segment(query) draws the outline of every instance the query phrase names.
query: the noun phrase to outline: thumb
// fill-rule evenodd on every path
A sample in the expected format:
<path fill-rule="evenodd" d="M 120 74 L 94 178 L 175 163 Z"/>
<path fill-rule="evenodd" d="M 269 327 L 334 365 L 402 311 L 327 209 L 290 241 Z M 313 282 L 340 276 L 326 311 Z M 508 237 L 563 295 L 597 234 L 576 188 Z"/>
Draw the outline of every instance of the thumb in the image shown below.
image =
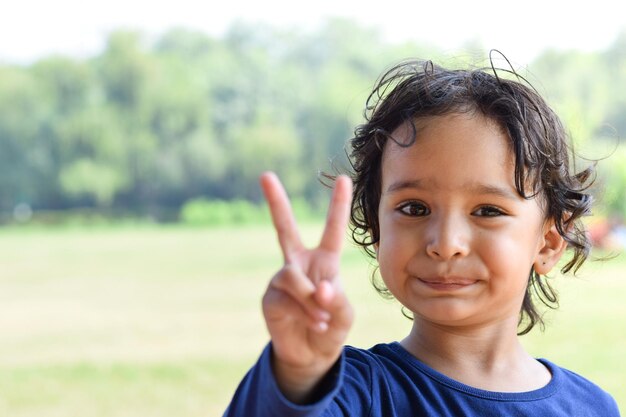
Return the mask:
<path fill-rule="evenodd" d="M 330 310 L 332 306 L 336 293 L 336 291 L 332 284 L 327 280 L 320 280 L 318 285 L 316 289 L 314 297 L 318 303 L 322 308 Z"/>
<path fill-rule="evenodd" d="M 319 306 L 324 310 L 328 311 L 331 315 L 331 321 L 341 327 L 350 327 L 353 320 L 353 313 L 352 308 L 342 288 L 338 285 L 333 285 L 329 280 L 321 280 L 317 286 L 314 297 Z"/>

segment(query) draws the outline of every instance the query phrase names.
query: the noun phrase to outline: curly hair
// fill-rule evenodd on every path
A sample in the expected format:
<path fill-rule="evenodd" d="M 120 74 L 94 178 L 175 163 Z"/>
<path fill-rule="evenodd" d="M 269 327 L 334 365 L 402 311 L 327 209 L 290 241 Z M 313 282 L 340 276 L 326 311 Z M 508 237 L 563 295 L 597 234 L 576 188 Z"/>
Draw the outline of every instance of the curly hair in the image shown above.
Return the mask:
<path fill-rule="evenodd" d="M 354 188 L 351 215 L 352 238 L 372 259 L 376 256 L 373 247 L 379 240 L 378 208 L 381 195 L 381 163 L 383 150 L 387 140 L 393 140 L 401 146 L 408 147 L 414 142 L 398 143 L 390 134 L 400 125 L 408 122 L 416 134 L 415 121 L 421 118 L 461 112 L 475 111 L 496 122 L 508 136 L 515 159 L 514 175 L 516 189 L 520 196 L 527 199 L 540 195 L 545 199 L 546 219 L 553 219 L 557 230 L 574 254 L 562 268 L 562 272 L 577 271 L 586 259 L 591 247 L 580 218 L 590 212 L 593 198 L 587 192 L 594 178 L 594 165 L 576 173 L 570 158 L 569 138 L 558 116 L 526 80 L 511 70 L 497 70 L 493 67 L 477 69 L 446 69 L 429 61 L 413 60 L 400 63 L 381 75 L 366 102 L 365 123 L 357 126 L 351 141 L 352 151 L 350 155 Z M 536 300 L 551 308 L 559 307 L 557 293 L 546 279 L 531 269 L 518 324 L 518 334 L 526 334 L 536 325 L 545 326 L 536 305 Z M 383 284 L 373 277 L 374 287 L 383 295 L 392 296 Z"/>

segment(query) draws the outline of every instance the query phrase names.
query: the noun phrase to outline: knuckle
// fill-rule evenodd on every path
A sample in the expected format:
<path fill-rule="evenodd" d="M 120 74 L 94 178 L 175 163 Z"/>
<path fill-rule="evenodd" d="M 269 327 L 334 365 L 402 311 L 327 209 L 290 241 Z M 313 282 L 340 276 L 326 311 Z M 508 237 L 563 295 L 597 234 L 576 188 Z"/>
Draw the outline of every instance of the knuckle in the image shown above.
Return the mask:
<path fill-rule="evenodd" d="M 300 299 L 308 294 L 312 289 L 312 284 L 307 283 L 307 279 L 302 272 L 296 265 L 286 264 L 273 278 L 270 286 L 286 293 L 296 298 Z"/>
<path fill-rule="evenodd" d="M 262 299 L 262 309 L 266 316 L 268 315 L 273 317 L 276 316 L 280 317 L 286 312 L 291 312 L 293 309 L 294 300 L 289 295 L 282 291 L 274 289 L 268 289 Z"/>
<path fill-rule="evenodd" d="M 295 271 L 293 266 L 289 265 L 285 265 L 282 269 L 277 272 L 272 281 L 277 288 L 285 289 L 289 287 L 293 286 L 297 279 Z"/>
<path fill-rule="evenodd" d="M 278 290 L 270 286 L 266 291 L 263 296 L 262 299 L 262 304 L 263 308 L 265 308 L 275 304 L 280 300 L 281 296 L 281 292 Z"/>

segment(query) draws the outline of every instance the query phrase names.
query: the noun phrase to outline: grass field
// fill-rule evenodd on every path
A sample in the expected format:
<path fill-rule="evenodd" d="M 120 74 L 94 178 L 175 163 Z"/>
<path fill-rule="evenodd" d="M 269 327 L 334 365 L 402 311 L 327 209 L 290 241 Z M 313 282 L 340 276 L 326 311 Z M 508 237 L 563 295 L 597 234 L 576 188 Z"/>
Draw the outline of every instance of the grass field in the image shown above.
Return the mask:
<path fill-rule="evenodd" d="M 280 265 L 280 253 L 271 228 L 259 226 L 203 230 L 156 226 L 135 229 L 53 230 L 9 229 L 0 233 L 0 416 L 23 417 L 98 416 L 117 417 L 174 416 L 179 417 L 220 416 L 246 370 L 252 365 L 268 339 L 260 313 L 260 299 L 267 281 Z M 597 382 L 615 396 L 622 411 L 626 411 L 626 302 L 626 260 L 624 256 L 607 262 L 588 264 L 578 278 L 558 278 L 562 309 L 548 315 L 549 326 L 544 334 L 537 331 L 523 338 L 533 355 L 546 357 Z M 411 323 L 402 317 L 397 304 L 379 298 L 369 284 L 370 266 L 355 248 L 348 247 L 343 262 L 344 284 L 356 311 L 356 322 L 348 343 L 366 347 L 378 342 L 403 338 Z M 320 228 L 318 224 L 303 227 L 306 242 L 316 242 Z"/>

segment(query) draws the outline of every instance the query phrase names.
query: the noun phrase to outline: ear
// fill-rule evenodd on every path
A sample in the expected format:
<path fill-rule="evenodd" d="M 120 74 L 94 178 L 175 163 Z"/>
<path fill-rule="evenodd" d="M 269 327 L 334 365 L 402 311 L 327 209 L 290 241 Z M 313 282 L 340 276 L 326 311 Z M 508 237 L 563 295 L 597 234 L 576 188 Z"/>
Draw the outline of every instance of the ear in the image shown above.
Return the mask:
<path fill-rule="evenodd" d="M 533 267 L 536 272 L 541 275 L 544 275 L 551 271 L 553 267 L 557 264 L 564 252 L 567 246 L 567 243 L 563 237 L 559 234 L 553 221 L 551 221 L 545 225 L 542 240 L 542 245 L 537 253 Z"/>

